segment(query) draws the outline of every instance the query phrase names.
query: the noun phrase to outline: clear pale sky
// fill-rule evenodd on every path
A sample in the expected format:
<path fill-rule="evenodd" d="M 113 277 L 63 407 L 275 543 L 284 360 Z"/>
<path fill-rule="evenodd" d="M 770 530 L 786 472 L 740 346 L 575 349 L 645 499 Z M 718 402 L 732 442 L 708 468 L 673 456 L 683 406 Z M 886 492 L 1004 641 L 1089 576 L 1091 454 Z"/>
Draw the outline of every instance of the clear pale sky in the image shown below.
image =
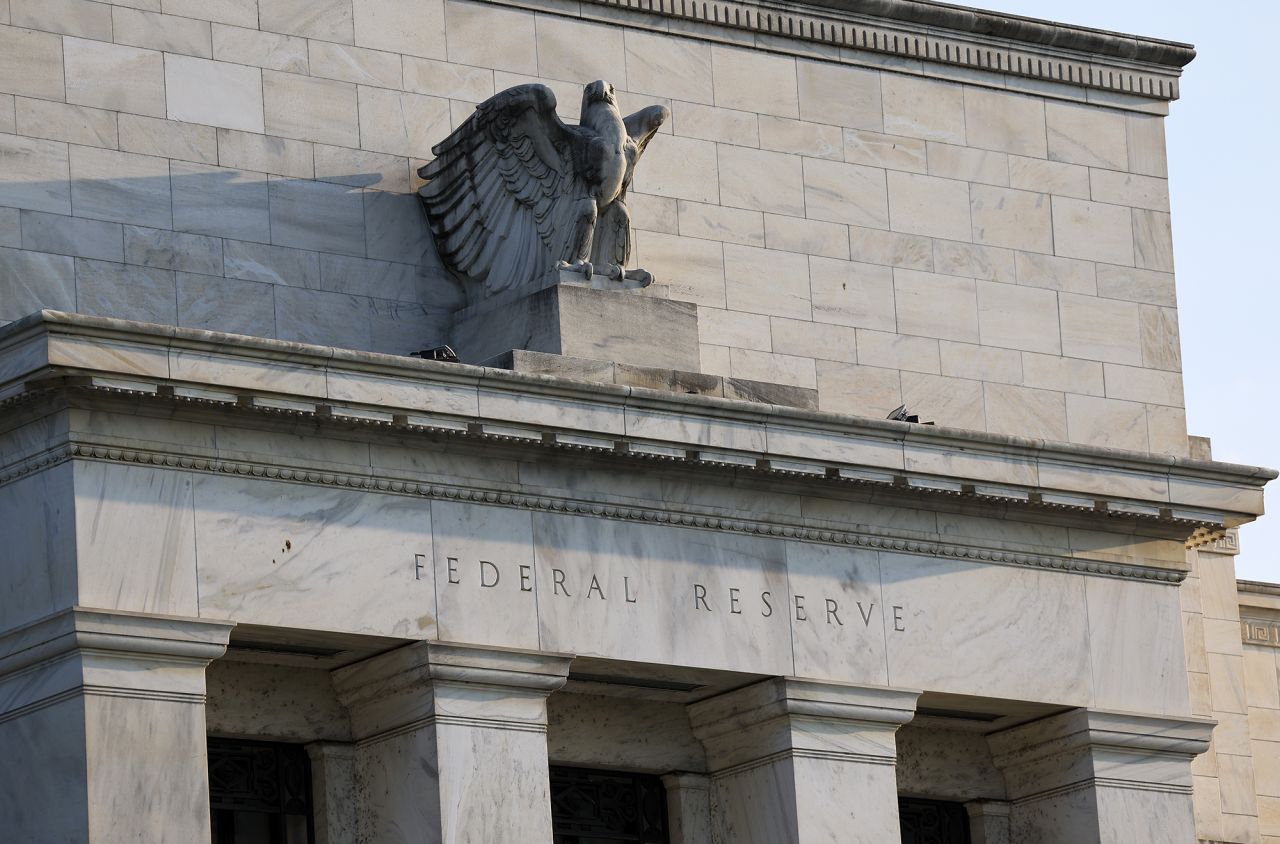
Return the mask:
<path fill-rule="evenodd" d="M 1280 5 L 1270 0 L 1225 0 L 1216 4 L 1177 0 L 968 0 L 968 4 L 1003 12 L 1195 44 L 1198 57 L 1184 69 L 1180 100 L 1174 102 L 1166 125 L 1179 312 L 1189 433 L 1212 438 L 1214 459 L 1280 469 L 1280 261 L 1280 98 L 1274 82 L 1275 33 L 1280 27 Z M 1280 482 L 1270 483 L 1266 497 L 1271 514 L 1241 529 L 1241 553 L 1236 562 L 1240 578 L 1280 582 Z"/>

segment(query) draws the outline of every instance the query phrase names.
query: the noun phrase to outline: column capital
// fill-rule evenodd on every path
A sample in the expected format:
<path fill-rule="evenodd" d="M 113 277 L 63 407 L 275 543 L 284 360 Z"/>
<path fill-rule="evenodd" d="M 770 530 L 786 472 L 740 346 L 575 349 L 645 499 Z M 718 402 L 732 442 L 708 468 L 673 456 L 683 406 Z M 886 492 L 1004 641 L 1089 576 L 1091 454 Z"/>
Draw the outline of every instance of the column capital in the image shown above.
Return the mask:
<path fill-rule="evenodd" d="M 1189 760 L 1208 749 L 1214 719 L 1188 715 L 1166 716 L 1079 708 L 988 735 L 994 764 L 1005 771 L 1010 797 L 1017 799 L 1065 788 L 1101 785 L 1190 793 Z"/>
<path fill-rule="evenodd" d="M 206 722 L 204 713 L 206 665 L 224 653 L 233 624 L 188 618 L 73 607 L 0 634 L 0 746 L 5 747 L 6 771 L 0 771 L 0 812 L 9 841 L 73 840 L 94 843 L 126 840 L 210 841 Z"/>
<path fill-rule="evenodd" d="M 566 683 L 572 655 L 516 651 L 423 641 L 410 644 L 332 672 L 332 681 L 341 703 L 350 711 L 355 735 L 365 739 L 418 721 L 449 719 L 507 722 L 511 729 L 525 723 L 528 729 L 545 730 L 545 698 Z"/>
<path fill-rule="evenodd" d="M 73 607 L 0 634 L 0 690 L 12 687 L 12 694 L 0 694 L 0 714 L 81 693 L 179 700 L 204 701 L 203 668 L 225 652 L 234 623 L 80 607 Z M 50 670 L 41 684 L 23 683 L 22 676 L 38 669 Z M 144 664 L 148 671 L 121 671 L 122 666 Z"/>
<path fill-rule="evenodd" d="M 781 717 L 798 717 L 862 722 L 898 726 L 911 720 L 914 716 L 918 691 L 879 687 L 866 687 L 780 676 L 689 705 L 688 710 L 693 731 L 700 740 L 709 739 Z"/>
<path fill-rule="evenodd" d="M 879 687 L 866 687 L 789 677 L 770 679 L 687 706 L 694 735 L 706 746 L 713 769 L 717 770 L 784 754 L 818 754 L 894 765 L 897 756 L 892 733 L 914 717 L 918 691 Z"/>

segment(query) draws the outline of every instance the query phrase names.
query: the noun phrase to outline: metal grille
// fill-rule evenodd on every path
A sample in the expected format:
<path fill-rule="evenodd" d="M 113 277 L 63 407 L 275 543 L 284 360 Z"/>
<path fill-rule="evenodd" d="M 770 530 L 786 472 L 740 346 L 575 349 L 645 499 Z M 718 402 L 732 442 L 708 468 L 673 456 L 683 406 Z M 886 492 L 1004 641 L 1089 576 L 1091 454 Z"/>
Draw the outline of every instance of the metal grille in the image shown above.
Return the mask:
<path fill-rule="evenodd" d="M 213 844 L 312 844 L 313 829 L 309 759 L 304 749 L 297 745 L 210 738 L 208 744 Z"/>
<path fill-rule="evenodd" d="M 554 844 L 669 844 L 665 789 L 658 777 L 649 775 L 554 766 L 550 770 L 550 778 Z"/>
<path fill-rule="evenodd" d="M 961 803 L 904 798 L 899 798 L 899 808 L 902 844 L 970 844 L 969 827 L 967 813 Z"/>

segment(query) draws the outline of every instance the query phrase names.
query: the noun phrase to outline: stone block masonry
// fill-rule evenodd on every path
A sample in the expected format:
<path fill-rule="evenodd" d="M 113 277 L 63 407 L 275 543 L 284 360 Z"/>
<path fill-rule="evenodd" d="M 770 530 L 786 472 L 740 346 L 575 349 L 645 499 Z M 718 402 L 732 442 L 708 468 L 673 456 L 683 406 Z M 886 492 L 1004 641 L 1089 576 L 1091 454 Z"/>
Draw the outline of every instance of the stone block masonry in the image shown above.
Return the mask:
<path fill-rule="evenodd" d="M 443 341 L 462 293 L 441 266 L 413 195 L 417 168 L 478 102 L 514 84 L 539 80 L 557 92 L 562 116 L 576 121 L 582 84 L 603 77 L 616 85 L 624 112 L 659 101 L 674 115 L 648 149 L 629 200 L 636 223 L 635 260 L 699 309 L 699 362 L 703 374 L 817 389 L 820 409 L 881 416 L 899 404 L 938 424 L 1167 454 L 1187 453 L 1162 119 L 1173 87 L 1169 67 L 1153 59 L 1128 83 L 1028 70 L 1030 63 L 970 66 L 893 51 L 828 16 L 825 43 L 802 23 L 786 36 L 762 31 L 750 13 L 732 26 L 588 3 L 572 9 L 543 0 L 503 4 L 462 0 L 168 0 L 164 2 L 0 1 L 0 324 L 45 307 L 401 354 Z M 1010 57 L 1033 54 L 1035 45 L 1009 41 Z"/>

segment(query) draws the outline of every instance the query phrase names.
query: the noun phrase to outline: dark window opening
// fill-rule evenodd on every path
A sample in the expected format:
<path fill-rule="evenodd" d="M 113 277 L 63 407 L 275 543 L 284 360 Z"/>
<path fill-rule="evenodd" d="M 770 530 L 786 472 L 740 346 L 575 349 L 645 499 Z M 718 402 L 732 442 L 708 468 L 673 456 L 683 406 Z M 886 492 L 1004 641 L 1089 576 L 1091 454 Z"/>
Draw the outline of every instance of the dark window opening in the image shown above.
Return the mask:
<path fill-rule="evenodd" d="M 967 812 L 962 803 L 908 798 L 898 798 L 902 844 L 971 844 Z"/>
<path fill-rule="evenodd" d="M 665 789 L 659 777 L 633 773 L 554 766 L 549 770 L 554 844 L 669 844 Z"/>
<path fill-rule="evenodd" d="M 301 745 L 210 738 L 208 744 L 212 831 L 212 844 L 314 844 L 312 811 L 310 765 L 307 753 Z"/>

